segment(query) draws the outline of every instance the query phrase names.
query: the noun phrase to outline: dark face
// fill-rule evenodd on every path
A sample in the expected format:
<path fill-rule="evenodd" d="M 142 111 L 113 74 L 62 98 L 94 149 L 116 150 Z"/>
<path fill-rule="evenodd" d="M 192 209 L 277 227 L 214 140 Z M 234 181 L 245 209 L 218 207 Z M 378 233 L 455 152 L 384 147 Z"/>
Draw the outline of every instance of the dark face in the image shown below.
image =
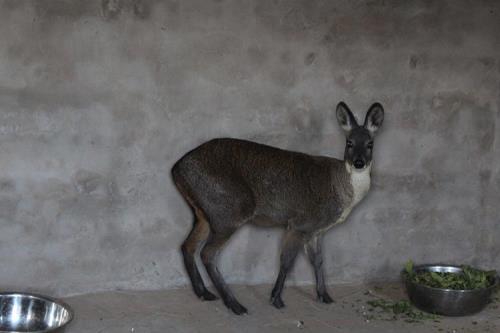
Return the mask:
<path fill-rule="evenodd" d="M 347 137 L 344 158 L 345 161 L 357 169 L 363 169 L 371 164 L 372 158 L 372 153 L 374 141 L 368 130 L 361 126 L 359 126 L 351 131 Z"/>
<path fill-rule="evenodd" d="M 368 111 L 365 118 L 364 124 L 360 126 L 357 122 L 354 116 L 345 103 L 342 102 L 337 105 L 337 118 L 346 135 L 346 145 L 344 157 L 345 162 L 356 169 L 361 170 L 371 166 L 375 132 L 379 129 L 383 121 L 384 113 L 382 106 L 378 103 L 373 104 Z"/>

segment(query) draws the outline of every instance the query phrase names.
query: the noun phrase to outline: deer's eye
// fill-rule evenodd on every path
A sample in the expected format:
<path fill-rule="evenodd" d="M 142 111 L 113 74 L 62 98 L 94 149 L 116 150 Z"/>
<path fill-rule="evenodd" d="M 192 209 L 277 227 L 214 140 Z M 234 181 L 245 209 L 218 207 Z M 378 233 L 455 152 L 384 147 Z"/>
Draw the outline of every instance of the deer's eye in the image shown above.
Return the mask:
<path fill-rule="evenodd" d="M 369 142 L 367 145 L 368 150 L 369 149 L 373 149 L 373 142 Z"/>
<path fill-rule="evenodd" d="M 349 140 L 348 140 L 346 144 L 346 145 L 348 148 L 352 148 L 353 146 L 353 142 Z"/>

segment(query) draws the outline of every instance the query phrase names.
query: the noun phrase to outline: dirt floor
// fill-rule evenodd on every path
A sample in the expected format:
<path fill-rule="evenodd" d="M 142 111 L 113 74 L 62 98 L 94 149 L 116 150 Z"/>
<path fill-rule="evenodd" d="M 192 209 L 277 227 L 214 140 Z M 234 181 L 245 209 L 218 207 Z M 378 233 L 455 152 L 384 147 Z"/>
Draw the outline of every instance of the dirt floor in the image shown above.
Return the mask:
<path fill-rule="evenodd" d="M 220 300 L 213 302 L 203 302 L 196 299 L 190 289 L 182 289 L 148 292 L 112 292 L 78 296 L 64 299 L 75 310 L 76 318 L 67 329 L 66 333 L 90 332 L 95 333 L 119 333 L 212 332 L 355 332 L 383 333 L 398 332 L 500 332 L 500 303 L 497 298 L 481 313 L 471 316 L 456 318 L 423 315 L 415 309 L 411 309 L 405 314 L 397 314 L 389 307 L 383 308 L 377 305 L 389 305 L 383 301 L 398 301 L 406 299 L 403 289 L 399 284 L 380 284 L 376 285 L 338 285 L 330 286 L 330 292 L 336 302 L 330 305 L 321 304 L 315 301 L 312 287 L 286 287 L 283 297 L 287 307 L 281 310 L 274 309 L 268 302 L 271 286 L 232 286 L 241 303 L 249 309 L 249 315 L 236 316 L 226 309 Z"/>

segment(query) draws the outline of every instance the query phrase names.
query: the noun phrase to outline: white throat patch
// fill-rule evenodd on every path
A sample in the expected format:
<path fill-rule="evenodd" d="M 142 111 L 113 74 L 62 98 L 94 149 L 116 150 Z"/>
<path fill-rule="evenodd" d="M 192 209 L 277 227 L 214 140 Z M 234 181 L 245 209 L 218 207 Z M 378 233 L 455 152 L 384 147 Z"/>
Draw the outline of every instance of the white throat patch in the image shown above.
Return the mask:
<path fill-rule="evenodd" d="M 353 195 L 350 201 L 347 205 L 343 210 L 340 217 L 334 222 L 319 230 L 318 229 L 318 233 L 321 234 L 325 232 L 333 226 L 341 223 L 345 221 L 354 207 L 362 200 L 367 193 L 370 187 L 371 179 L 371 165 L 362 170 L 359 171 L 353 168 L 347 162 L 345 165 L 347 171 L 350 176 L 349 180 L 353 190 Z"/>
<path fill-rule="evenodd" d="M 348 166 L 348 172 L 350 175 L 350 180 L 353 190 L 353 196 L 351 204 L 350 203 L 351 208 L 361 201 L 367 193 L 370 187 L 371 181 L 370 172 L 371 174 L 371 165 L 360 171 Z"/>
<path fill-rule="evenodd" d="M 344 222 L 356 204 L 358 204 L 364 197 L 367 193 L 370 187 L 371 179 L 370 175 L 371 173 L 371 165 L 359 171 L 354 168 L 347 163 L 346 164 L 346 169 L 350 177 L 350 183 L 352 187 L 353 191 L 353 195 L 350 202 L 344 209 L 340 217 L 334 224 L 338 224 Z"/>

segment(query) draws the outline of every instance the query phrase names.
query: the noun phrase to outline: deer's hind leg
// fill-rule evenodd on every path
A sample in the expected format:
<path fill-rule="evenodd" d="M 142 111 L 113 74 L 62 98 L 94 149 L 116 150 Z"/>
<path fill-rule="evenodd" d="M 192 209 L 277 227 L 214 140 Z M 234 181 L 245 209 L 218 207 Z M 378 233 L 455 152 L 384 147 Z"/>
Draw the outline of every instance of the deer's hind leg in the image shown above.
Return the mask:
<path fill-rule="evenodd" d="M 207 215 L 210 226 L 210 234 L 206 243 L 201 252 L 201 258 L 206 268 L 207 272 L 224 302 L 224 304 L 236 314 L 240 315 L 247 313 L 247 309 L 239 303 L 226 283 L 217 267 L 217 262 L 218 256 L 221 251 L 234 232 L 251 219 L 254 213 L 255 205 L 251 191 L 243 183 L 227 181 L 223 183 L 219 183 L 221 191 L 216 193 L 211 193 L 210 197 L 206 198 Z"/>
<path fill-rule="evenodd" d="M 221 232 L 211 232 L 211 233 L 207 242 L 201 253 L 202 260 L 210 277 L 223 300 L 225 305 L 237 315 L 246 314 L 247 310 L 244 306 L 239 303 L 230 289 L 225 282 L 220 272 L 217 267 L 217 259 L 220 252 L 235 230 L 228 230 Z"/>
<path fill-rule="evenodd" d="M 194 179 L 189 186 L 191 196 L 185 196 L 193 207 L 198 207 L 203 221 L 203 227 L 201 231 L 192 231 L 197 235 L 204 236 L 193 236 L 192 244 L 196 244 L 196 240 L 206 238 L 206 242 L 200 252 L 201 258 L 209 276 L 222 299 L 227 307 L 237 314 L 245 314 L 248 310 L 238 302 L 224 280 L 217 267 L 218 255 L 233 233 L 253 216 L 255 208 L 255 203 L 252 192 L 248 186 L 238 178 L 233 179 L 217 172 L 200 171 L 198 177 L 190 177 Z M 198 284 L 198 275 L 193 268 L 193 285 Z M 187 245 L 191 244 L 190 240 Z"/>
<path fill-rule="evenodd" d="M 196 263 L 195 256 L 208 238 L 210 233 L 210 227 L 203 213 L 200 209 L 193 207 L 195 215 L 195 219 L 193 227 L 190 233 L 184 242 L 181 247 L 185 266 L 192 284 L 193 289 L 195 293 L 200 299 L 208 301 L 217 300 L 216 296 L 207 290 L 199 271 Z"/>

